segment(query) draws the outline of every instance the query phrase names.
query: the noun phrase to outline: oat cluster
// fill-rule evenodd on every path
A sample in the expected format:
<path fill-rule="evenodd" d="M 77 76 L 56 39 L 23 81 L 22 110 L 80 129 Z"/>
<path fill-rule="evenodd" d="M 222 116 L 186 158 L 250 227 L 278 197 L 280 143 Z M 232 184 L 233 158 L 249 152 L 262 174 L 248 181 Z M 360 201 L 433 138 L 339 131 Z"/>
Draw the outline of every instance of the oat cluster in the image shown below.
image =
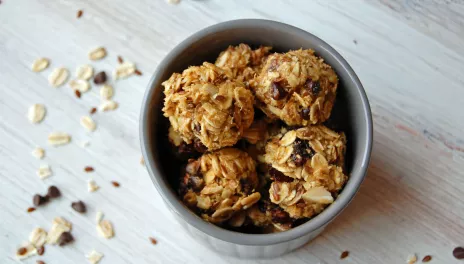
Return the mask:
<path fill-rule="evenodd" d="M 260 47 L 254 50 L 245 44 L 229 47 L 220 53 L 214 64 L 206 62 L 199 66 L 192 66 L 180 73 L 175 73 L 163 83 L 165 98 L 163 112 L 170 122 L 168 137 L 178 153 L 186 154 L 186 165 L 180 181 L 179 193 L 184 203 L 206 221 L 243 232 L 247 227 L 258 227 L 260 232 L 270 232 L 287 230 L 315 216 L 332 203 L 348 179 L 344 172 L 344 160 L 346 141 L 345 135 L 325 127 L 322 123 L 329 118 L 335 100 L 338 83 L 338 78 L 333 69 L 311 50 L 297 50 L 284 53 L 270 53 L 271 47 Z"/>

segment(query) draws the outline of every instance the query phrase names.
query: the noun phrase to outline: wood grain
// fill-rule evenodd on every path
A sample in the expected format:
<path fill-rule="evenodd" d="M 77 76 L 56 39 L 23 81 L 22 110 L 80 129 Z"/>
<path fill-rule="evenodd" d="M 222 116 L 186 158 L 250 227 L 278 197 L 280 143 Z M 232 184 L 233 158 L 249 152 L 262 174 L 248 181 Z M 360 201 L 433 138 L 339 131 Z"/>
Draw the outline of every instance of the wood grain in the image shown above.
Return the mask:
<path fill-rule="evenodd" d="M 139 161 L 138 118 L 141 100 L 150 76 L 163 56 L 178 43 L 197 30 L 222 21 L 241 18 L 264 18 L 285 22 L 313 33 L 328 42 L 344 56 L 358 74 L 369 96 L 375 123 L 375 144 L 368 176 L 354 201 L 317 239 L 295 252 L 277 259 L 262 261 L 243 261 L 247 263 L 309 263 L 338 263 L 341 251 L 350 250 L 349 256 L 340 263 L 405 263 L 408 254 L 417 253 L 420 259 L 427 254 L 433 255 L 433 263 L 458 263 L 451 255 L 454 246 L 462 245 L 464 234 L 464 147 L 462 106 L 464 102 L 463 8 L 461 1 L 271 1 L 184 1 L 177 5 L 171 5 L 161 0 L 124 1 L 120 0 L 45 1 L 3 0 L 0 6 L 0 178 L 0 263 L 13 263 L 15 249 L 37 225 L 49 230 L 54 216 L 63 216 L 74 224 L 75 243 L 63 248 L 48 246 L 42 259 L 47 263 L 85 263 L 85 254 L 94 249 L 106 254 L 101 263 L 237 263 L 236 259 L 218 255 L 185 235 L 163 203 Z M 114 83 L 115 97 L 120 106 L 115 112 L 94 114 L 98 129 L 90 134 L 79 125 L 79 118 L 99 103 L 98 86 L 77 100 L 69 87 L 51 88 L 46 78 L 54 67 L 66 66 L 73 75 L 77 66 L 90 62 L 98 71 L 105 70 L 109 74 L 117 64 L 117 56 L 136 63 L 143 75 Z M 34 193 L 45 193 L 48 186 L 53 184 L 62 189 L 63 197 L 32 213 L 26 213 Z M 98 237 L 95 228 L 95 214 L 100 209 L 114 225 L 116 236 L 111 241 Z M 31 125 L 26 118 L 27 108 L 34 103 L 44 103 L 47 108 L 47 116 L 40 125 Z M 47 134 L 53 131 L 63 131 L 73 134 L 71 145 L 55 148 L 46 145 Z M 51 66 L 41 74 L 30 71 L 32 61 L 41 56 L 50 58 Z M 88 51 L 97 46 L 107 47 L 108 55 L 103 61 L 91 62 L 87 59 Z M 51 165 L 54 175 L 42 182 L 34 173 L 42 163 Z M 83 200 L 89 206 L 86 215 L 77 214 L 70 207 L 71 201 Z M 30 153 L 37 145 L 46 149 L 46 158 L 41 161 L 34 159 Z M 92 177 L 102 188 L 94 193 L 87 193 L 86 180 Z M 90 146 L 84 149 L 78 145 L 81 140 L 90 140 Z M 93 166 L 96 172 L 84 173 L 84 166 Z M 158 244 L 152 245 L 148 237 L 156 237 Z M 122 185 L 115 189 L 110 181 L 117 181 Z M 83 10 L 82 18 L 76 19 L 77 10 Z M 36 257 L 24 263 L 35 263 Z"/>

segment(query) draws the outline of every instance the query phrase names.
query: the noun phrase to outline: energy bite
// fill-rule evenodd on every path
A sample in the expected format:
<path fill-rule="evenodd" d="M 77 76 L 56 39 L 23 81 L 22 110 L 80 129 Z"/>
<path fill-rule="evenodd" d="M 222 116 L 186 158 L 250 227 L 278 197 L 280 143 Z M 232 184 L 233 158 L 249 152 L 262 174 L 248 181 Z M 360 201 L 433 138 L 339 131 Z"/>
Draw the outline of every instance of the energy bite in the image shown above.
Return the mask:
<path fill-rule="evenodd" d="M 262 46 L 256 50 L 252 50 L 248 45 L 244 44 L 240 44 L 237 46 L 229 46 L 225 51 L 221 52 L 216 60 L 215 65 L 229 72 L 232 77 L 238 81 L 245 82 L 245 83 L 254 77 L 261 68 L 265 61 L 265 59 L 269 52 L 272 48 Z"/>
<path fill-rule="evenodd" d="M 210 63 L 205 62 L 200 66 L 192 66 L 180 73 L 174 73 L 167 81 L 163 82 L 165 97 L 163 112 L 165 116 L 169 118 L 173 131 L 179 134 L 183 141 L 188 144 L 204 145 L 210 151 L 233 145 L 240 139 L 243 133 L 253 122 L 254 114 L 254 98 L 251 92 L 245 88 L 243 83 L 231 80 L 231 76 L 224 70 Z"/>
<path fill-rule="evenodd" d="M 186 171 L 184 176 L 181 180 L 179 192 L 184 203 L 195 211 L 204 219 L 212 223 L 219 224 L 231 219 L 233 225 L 239 225 L 244 215 L 240 212 L 249 208 L 261 198 L 260 192 L 254 192 L 258 185 L 258 179 L 254 160 L 245 152 L 232 148 L 226 148 L 218 151 L 206 153 L 197 160 L 190 160 L 186 167 Z"/>
<path fill-rule="evenodd" d="M 264 159 L 266 163 L 270 165 L 269 174 L 272 181 L 269 191 L 270 201 L 283 209 L 293 218 L 307 218 L 319 213 L 329 204 L 333 202 L 334 198 L 344 185 L 348 178 L 343 171 L 343 167 L 346 143 L 346 139 L 343 133 L 339 134 L 324 126 L 320 125 L 291 130 L 274 137 L 266 143 Z"/>
<path fill-rule="evenodd" d="M 314 51 L 309 49 L 305 50 L 300 49 L 281 54 L 277 53 L 268 56 L 264 65 L 259 75 L 250 82 L 250 86 L 253 90 L 258 100 L 258 106 L 269 117 L 275 119 L 280 119 L 290 126 L 304 126 L 321 123 L 329 118 L 336 95 L 338 83 L 338 78 L 335 72 L 328 64 L 324 63 L 323 59 L 314 55 Z"/>

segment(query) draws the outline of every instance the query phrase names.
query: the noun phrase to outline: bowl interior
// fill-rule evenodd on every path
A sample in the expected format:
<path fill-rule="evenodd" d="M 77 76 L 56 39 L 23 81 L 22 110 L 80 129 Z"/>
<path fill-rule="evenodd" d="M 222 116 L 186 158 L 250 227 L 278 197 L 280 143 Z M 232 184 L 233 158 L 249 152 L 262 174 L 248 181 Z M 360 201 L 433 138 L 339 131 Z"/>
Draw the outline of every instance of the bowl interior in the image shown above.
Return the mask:
<path fill-rule="evenodd" d="M 163 88 L 161 84 L 164 80 L 168 79 L 172 73 L 181 71 L 192 65 L 199 65 L 206 61 L 213 63 L 220 52 L 229 46 L 245 43 L 253 47 L 264 45 L 273 47 L 273 52 L 284 52 L 301 48 L 306 49 L 311 48 L 330 65 L 334 68 L 340 80 L 336 101 L 330 119 L 325 123 L 336 131 L 344 131 L 347 137 L 346 172 L 351 177 L 337 200 L 323 212 L 308 222 L 289 231 L 276 234 L 254 235 L 255 236 L 281 236 L 287 239 L 312 231 L 326 224 L 338 214 L 348 203 L 354 195 L 364 177 L 368 165 L 372 136 L 372 127 L 369 105 L 361 85 L 355 74 L 341 56 L 327 44 L 316 37 L 302 30 L 280 23 L 261 20 L 239 20 L 219 24 L 201 31 L 188 38 L 173 50 L 159 66 L 147 92 L 142 113 L 142 145 L 148 168 L 159 190 L 172 209 L 184 217 L 189 213 L 189 209 L 178 207 L 182 205 L 176 194 L 181 164 L 173 155 L 167 136 L 169 121 L 163 115 L 161 110 L 163 106 Z M 186 221 L 204 221 L 194 215 Z M 193 225 L 201 229 L 210 224 L 206 223 L 202 224 L 197 223 Z M 228 236 L 223 240 L 235 240 Z M 221 228 L 211 227 L 217 231 Z M 241 241 L 231 241 L 237 243 Z"/>

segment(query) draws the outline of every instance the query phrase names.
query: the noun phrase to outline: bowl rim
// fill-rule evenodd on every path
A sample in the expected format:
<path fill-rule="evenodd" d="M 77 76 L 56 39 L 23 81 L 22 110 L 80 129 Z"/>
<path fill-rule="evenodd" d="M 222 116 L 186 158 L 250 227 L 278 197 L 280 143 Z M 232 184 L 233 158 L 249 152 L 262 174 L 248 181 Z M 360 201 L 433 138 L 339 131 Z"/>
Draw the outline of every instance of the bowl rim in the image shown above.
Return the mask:
<path fill-rule="evenodd" d="M 261 19 L 239 19 L 219 23 L 205 28 L 195 33 L 184 40 L 168 53 L 158 66 L 149 83 L 142 102 L 139 127 L 142 152 L 148 172 L 156 188 L 171 211 L 188 224 L 203 233 L 223 241 L 241 245 L 253 245 L 257 246 L 277 244 L 296 239 L 323 227 L 333 220 L 353 199 L 366 175 L 371 155 L 373 138 L 373 126 L 371 110 L 367 96 L 361 83 L 354 71 L 343 57 L 327 43 L 310 33 L 296 27 L 276 21 Z M 365 147 L 360 154 L 362 158 L 359 174 L 355 176 L 351 175 L 340 196 L 328 207 L 314 218 L 299 226 L 284 232 L 265 234 L 249 234 L 232 231 L 222 228 L 203 220 L 188 209 L 173 192 L 169 191 L 170 187 L 162 178 L 159 162 L 154 160 L 154 155 L 148 151 L 147 140 L 149 136 L 149 121 L 150 101 L 155 92 L 163 92 L 158 87 L 154 87 L 155 83 L 165 81 L 160 79 L 168 64 L 193 43 L 211 34 L 227 30 L 241 28 L 255 28 L 270 27 L 280 31 L 292 31 L 296 34 L 302 34 L 312 39 L 313 44 L 322 47 L 331 53 L 346 72 L 349 77 L 349 81 L 355 84 L 357 92 L 361 100 L 363 108 L 363 117 L 368 125 L 360 129 L 364 129 L 367 136 L 364 143 Z"/>

